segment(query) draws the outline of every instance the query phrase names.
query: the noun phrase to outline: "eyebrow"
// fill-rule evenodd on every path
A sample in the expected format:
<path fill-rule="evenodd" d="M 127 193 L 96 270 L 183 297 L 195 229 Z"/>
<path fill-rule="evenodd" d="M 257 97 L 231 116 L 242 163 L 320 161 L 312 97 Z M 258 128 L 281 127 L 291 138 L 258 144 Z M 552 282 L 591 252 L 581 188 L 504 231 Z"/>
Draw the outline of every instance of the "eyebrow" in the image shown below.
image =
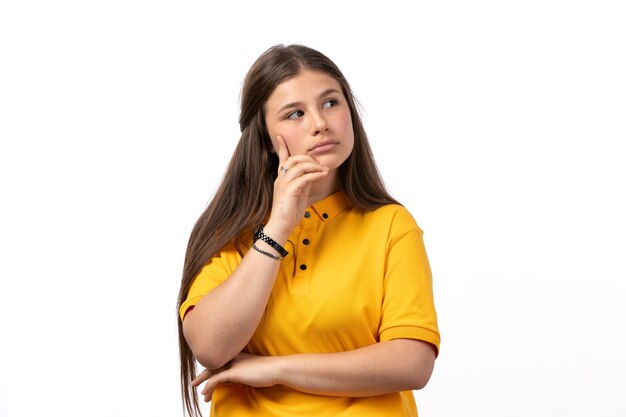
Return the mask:
<path fill-rule="evenodd" d="M 276 113 L 278 114 L 284 111 L 285 109 L 293 107 L 298 107 L 302 105 L 302 102 L 293 102 L 285 105 L 280 108 Z M 318 97 L 319 98 L 323 97 L 332 93 L 339 93 L 338 89 L 333 88 L 329 88 L 322 92 Z"/>

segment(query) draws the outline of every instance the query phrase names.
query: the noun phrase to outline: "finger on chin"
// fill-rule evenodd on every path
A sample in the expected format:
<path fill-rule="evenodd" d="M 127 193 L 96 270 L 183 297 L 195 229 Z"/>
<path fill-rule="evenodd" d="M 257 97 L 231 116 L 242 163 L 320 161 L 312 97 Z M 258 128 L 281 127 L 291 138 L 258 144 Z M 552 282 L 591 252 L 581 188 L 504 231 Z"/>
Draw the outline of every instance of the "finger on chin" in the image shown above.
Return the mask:
<path fill-rule="evenodd" d="M 206 370 L 205 370 L 197 376 L 193 381 L 192 379 L 192 386 L 195 387 L 199 386 L 202 382 L 206 380 L 210 377 L 210 373 Z"/>
<path fill-rule="evenodd" d="M 278 155 L 281 162 L 284 162 L 291 154 L 288 147 L 287 143 L 281 135 L 277 135 L 277 141 L 279 145 Z"/>

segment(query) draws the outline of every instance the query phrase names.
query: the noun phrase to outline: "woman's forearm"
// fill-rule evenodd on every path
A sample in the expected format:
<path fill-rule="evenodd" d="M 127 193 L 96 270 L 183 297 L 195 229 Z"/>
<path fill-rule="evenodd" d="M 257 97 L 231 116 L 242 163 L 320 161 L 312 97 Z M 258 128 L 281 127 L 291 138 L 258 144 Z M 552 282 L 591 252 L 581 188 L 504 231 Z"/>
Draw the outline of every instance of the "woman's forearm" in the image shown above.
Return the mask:
<path fill-rule="evenodd" d="M 183 321 L 183 329 L 185 337 L 197 360 L 208 369 L 216 369 L 222 367 L 242 350 L 255 332 L 264 311 L 280 266 L 280 261 L 272 259 L 254 250 L 250 250 L 230 277 L 203 297 L 193 309 L 188 312 Z M 255 244 L 268 252 L 275 251 L 270 246 L 259 241 Z M 275 233 L 270 235 L 282 243 L 288 238 Z M 273 233 L 268 223 L 267 233 Z"/>
<path fill-rule="evenodd" d="M 205 370 L 191 383 L 196 387 L 207 381 L 202 391 L 206 402 L 210 401 L 214 390 L 219 384 L 237 383 L 255 387 L 270 387 L 278 384 L 287 386 L 299 391 L 318 395 L 363 397 L 424 388 L 433 370 L 435 358 L 435 349 L 431 344 L 417 340 L 397 339 L 346 352 L 313 354 L 300 354 L 285 356 L 259 356 L 240 352 L 227 367 L 215 371 Z"/>
<path fill-rule="evenodd" d="M 379 395 L 394 392 L 424 388 L 432 373 L 435 359 L 435 349 L 428 343 L 415 340 L 397 339 L 346 352 L 317 354 L 303 354 L 278 357 L 276 383 L 285 385 L 297 390 L 313 394 L 337 396 L 351 396 L 355 397 Z"/>

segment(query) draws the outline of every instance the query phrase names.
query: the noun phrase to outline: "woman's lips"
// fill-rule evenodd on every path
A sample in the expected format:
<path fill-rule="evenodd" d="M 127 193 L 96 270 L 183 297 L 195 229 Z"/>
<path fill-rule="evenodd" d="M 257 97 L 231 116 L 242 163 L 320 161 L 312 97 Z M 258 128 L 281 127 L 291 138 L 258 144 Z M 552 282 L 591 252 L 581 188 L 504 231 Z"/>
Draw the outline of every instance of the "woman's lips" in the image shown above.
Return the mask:
<path fill-rule="evenodd" d="M 336 146 L 338 145 L 338 141 L 324 141 L 317 144 L 312 148 L 311 148 L 309 152 L 314 153 L 322 153 L 331 150 Z"/>

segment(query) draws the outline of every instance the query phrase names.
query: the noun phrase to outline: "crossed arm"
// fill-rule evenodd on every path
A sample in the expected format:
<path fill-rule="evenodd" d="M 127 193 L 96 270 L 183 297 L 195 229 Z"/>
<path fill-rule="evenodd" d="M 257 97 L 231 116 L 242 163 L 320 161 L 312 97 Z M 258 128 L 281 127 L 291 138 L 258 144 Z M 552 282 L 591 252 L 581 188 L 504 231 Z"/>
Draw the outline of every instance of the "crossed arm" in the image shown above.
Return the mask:
<path fill-rule="evenodd" d="M 255 387 L 266 387 L 281 384 L 303 392 L 320 395 L 361 397 L 378 395 L 407 390 L 421 389 L 426 385 L 432 372 L 435 359 L 434 347 L 426 342 L 406 339 L 397 339 L 379 343 L 351 351 L 335 353 L 313 354 L 303 354 L 284 356 L 259 356 L 242 353 L 238 354 L 226 367 L 213 371 L 206 369 L 193 381 L 193 386 L 197 388 L 202 382 L 207 381 L 202 393 L 206 402 L 210 401 L 213 391 L 221 383 L 239 383 Z"/>
<path fill-rule="evenodd" d="M 371 396 L 407 390 L 421 389 L 429 380 L 435 361 L 435 349 L 430 343 L 408 339 L 397 339 L 383 342 L 346 352 L 281 356 L 257 356 L 241 352 L 255 331 L 272 289 L 278 266 L 277 262 L 254 251 L 249 251 L 235 271 L 228 279 L 208 293 L 185 317 L 183 323 L 184 334 L 197 360 L 207 368 L 192 382 L 195 387 L 207 381 L 202 393 L 209 402 L 216 385 L 227 383 L 239 383 L 255 387 L 267 387 L 279 384 L 307 393 L 336 396 Z"/>

